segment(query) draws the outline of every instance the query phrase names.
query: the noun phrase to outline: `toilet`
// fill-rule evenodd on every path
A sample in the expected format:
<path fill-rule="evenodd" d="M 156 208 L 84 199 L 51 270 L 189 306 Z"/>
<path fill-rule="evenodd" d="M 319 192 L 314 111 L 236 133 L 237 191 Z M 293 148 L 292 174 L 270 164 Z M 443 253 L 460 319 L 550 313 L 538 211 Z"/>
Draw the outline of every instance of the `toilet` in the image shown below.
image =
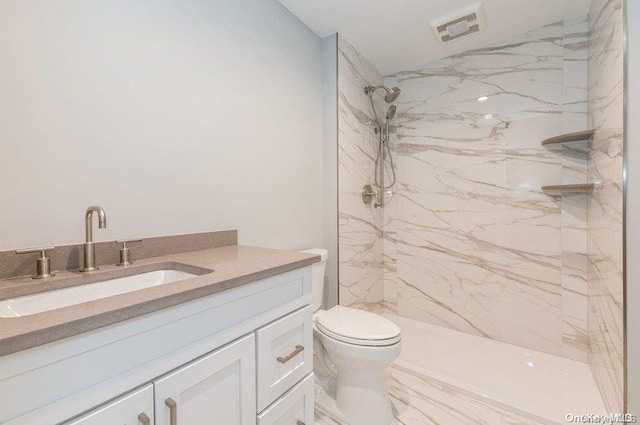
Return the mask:
<path fill-rule="evenodd" d="M 321 262 L 312 265 L 312 282 L 314 319 L 314 349 L 318 365 L 314 364 L 314 369 L 321 368 L 323 372 L 335 378 L 335 406 L 346 422 L 350 425 L 390 425 L 393 419 L 391 403 L 385 376 L 385 369 L 397 358 L 401 350 L 401 339 L 399 327 L 389 320 L 377 314 L 342 306 L 336 306 L 328 310 L 322 310 L 324 287 L 324 278 L 328 251 L 323 249 L 310 249 L 302 252 L 321 255 Z"/>

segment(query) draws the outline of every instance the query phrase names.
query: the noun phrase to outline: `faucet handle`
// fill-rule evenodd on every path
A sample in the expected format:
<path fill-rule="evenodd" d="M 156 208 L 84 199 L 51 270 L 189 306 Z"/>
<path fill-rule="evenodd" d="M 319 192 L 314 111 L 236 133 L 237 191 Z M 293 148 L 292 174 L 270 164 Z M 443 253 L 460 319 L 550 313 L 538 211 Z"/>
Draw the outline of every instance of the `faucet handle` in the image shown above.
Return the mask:
<path fill-rule="evenodd" d="M 40 258 L 37 259 L 37 273 L 31 277 L 34 279 L 43 279 L 51 277 L 56 274 L 50 272 L 50 259 L 46 255 L 46 251 L 51 251 L 55 249 L 55 247 L 39 247 L 35 248 L 20 249 L 16 250 L 16 254 L 24 254 L 29 253 L 40 252 L 41 254 Z"/>
<path fill-rule="evenodd" d="M 127 248 L 127 243 L 135 243 L 143 241 L 143 239 L 132 239 L 128 240 L 115 241 L 115 242 L 124 244 L 120 250 L 120 262 L 116 265 L 121 266 L 127 266 L 133 264 L 131 260 L 129 255 L 130 251 L 128 247 Z"/>
<path fill-rule="evenodd" d="M 119 240 L 115 242 L 117 243 L 121 243 L 123 244 L 123 248 L 128 249 L 126 245 L 128 243 L 134 243 L 141 242 L 144 240 L 142 239 L 131 239 L 127 240 Z"/>

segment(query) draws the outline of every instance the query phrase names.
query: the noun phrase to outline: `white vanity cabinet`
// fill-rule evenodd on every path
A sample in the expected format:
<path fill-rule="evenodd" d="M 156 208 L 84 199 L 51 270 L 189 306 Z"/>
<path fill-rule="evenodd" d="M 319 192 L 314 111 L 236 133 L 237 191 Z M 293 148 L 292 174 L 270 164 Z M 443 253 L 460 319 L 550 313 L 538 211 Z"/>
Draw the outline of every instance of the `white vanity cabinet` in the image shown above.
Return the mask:
<path fill-rule="evenodd" d="M 312 327 L 311 318 L 311 266 L 307 266 L 109 326 L 24 351 L 0 357 L 0 425 L 189 425 L 213 423 L 224 425 L 296 425 L 313 423 Z"/>
<path fill-rule="evenodd" d="M 255 425 L 255 352 L 253 335 L 250 335 L 219 350 L 193 362 L 164 377 L 154 381 L 156 425 L 182 425 L 216 423 L 228 425 Z"/>
<path fill-rule="evenodd" d="M 142 388 L 135 390 L 116 399 L 86 414 L 79 418 L 63 423 L 66 425 L 154 425 L 154 396 L 153 385 L 149 384 Z"/>

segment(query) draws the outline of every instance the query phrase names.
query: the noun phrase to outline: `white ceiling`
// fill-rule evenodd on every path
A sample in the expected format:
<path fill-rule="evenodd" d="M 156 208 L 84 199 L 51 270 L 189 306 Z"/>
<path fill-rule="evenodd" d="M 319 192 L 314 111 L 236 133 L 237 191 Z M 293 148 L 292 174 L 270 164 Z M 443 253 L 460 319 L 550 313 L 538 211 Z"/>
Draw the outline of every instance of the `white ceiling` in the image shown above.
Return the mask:
<path fill-rule="evenodd" d="M 385 76 L 399 71 L 414 69 L 430 61 L 472 49 L 574 16 L 587 14 L 591 0 L 482 0 L 486 15 L 487 29 L 481 33 L 443 45 L 438 43 L 428 22 L 474 3 L 478 0 L 278 0 L 289 10 L 322 38 L 338 32 L 362 54 Z"/>

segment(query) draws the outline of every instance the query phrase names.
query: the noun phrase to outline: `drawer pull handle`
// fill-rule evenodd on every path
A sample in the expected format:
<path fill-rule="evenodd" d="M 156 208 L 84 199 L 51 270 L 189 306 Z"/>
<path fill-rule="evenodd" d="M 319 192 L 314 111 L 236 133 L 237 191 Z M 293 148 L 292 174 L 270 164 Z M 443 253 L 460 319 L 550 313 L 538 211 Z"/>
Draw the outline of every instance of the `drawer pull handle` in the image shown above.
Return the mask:
<path fill-rule="evenodd" d="M 177 425 L 177 404 L 172 398 L 168 398 L 165 400 L 165 404 L 170 410 L 170 425 Z"/>
<path fill-rule="evenodd" d="M 277 357 L 277 361 L 284 364 L 291 360 L 299 354 L 303 352 L 304 350 L 304 346 L 298 345 L 296 345 L 295 350 L 291 353 L 285 357 L 281 357 L 281 356 Z"/>
<path fill-rule="evenodd" d="M 141 425 L 151 425 L 151 421 L 149 417 L 144 413 L 140 413 L 138 416 L 138 419 Z"/>
<path fill-rule="evenodd" d="M 303 421 L 299 420 L 297 420 L 296 425 L 306 425 Z"/>

